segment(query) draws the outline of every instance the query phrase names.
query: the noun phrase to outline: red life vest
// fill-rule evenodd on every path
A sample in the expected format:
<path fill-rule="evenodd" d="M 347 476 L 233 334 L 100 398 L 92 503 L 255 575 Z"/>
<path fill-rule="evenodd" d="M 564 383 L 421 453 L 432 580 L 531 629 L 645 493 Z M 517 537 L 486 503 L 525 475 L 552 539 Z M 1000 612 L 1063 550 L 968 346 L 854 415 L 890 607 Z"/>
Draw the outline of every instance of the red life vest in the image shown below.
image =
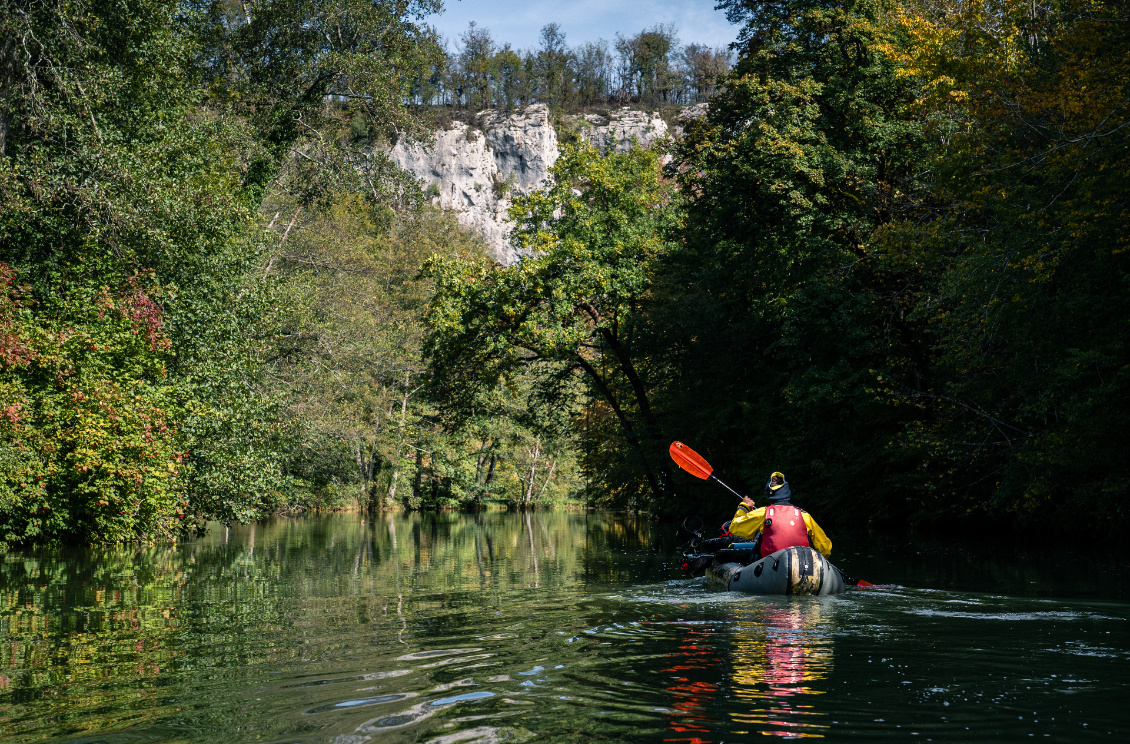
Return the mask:
<path fill-rule="evenodd" d="M 760 554 L 764 557 L 776 551 L 795 546 L 811 546 L 806 523 L 801 510 L 789 504 L 767 506 L 765 515 L 766 525 L 763 530 Z"/>

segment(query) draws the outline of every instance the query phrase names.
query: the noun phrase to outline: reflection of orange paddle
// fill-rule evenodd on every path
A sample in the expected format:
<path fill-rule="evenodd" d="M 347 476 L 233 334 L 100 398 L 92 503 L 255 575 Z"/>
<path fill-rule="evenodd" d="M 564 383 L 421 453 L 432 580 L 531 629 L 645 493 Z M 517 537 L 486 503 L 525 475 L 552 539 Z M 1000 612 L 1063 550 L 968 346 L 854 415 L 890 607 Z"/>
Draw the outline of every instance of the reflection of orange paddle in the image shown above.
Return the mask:
<path fill-rule="evenodd" d="M 712 480 L 728 490 L 740 499 L 744 497 L 713 475 L 713 468 L 695 451 L 683 443 L 676 441 L 670 445 L 669 452 L 676 464 L 696 477 L 705 480 Z"/>
<path fill-rule="evenodd" d="M 677 441 L 670 445 L 669 452 L 676 464 L 699 479 L 712 480 L 722 486 L 741 499 L 743 496 L 732 489 L 714 475 L 712 466 L 701 456 L 688 446 Z M 840 571 L 842 577 L 846 583 L 860 587 L 870 587 L 875 585 L 869 582 L 852 578 Z"/>

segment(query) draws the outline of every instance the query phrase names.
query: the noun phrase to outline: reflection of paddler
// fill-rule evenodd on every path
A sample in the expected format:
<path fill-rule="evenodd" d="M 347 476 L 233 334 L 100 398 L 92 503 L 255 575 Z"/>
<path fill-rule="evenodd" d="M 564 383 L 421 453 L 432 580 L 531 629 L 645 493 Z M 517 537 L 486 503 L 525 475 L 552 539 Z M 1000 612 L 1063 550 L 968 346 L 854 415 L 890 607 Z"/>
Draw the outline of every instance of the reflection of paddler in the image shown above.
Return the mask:
<path fill-rule="evenodd" d="M 823 694 L 822 690 L 811 689 L 811 683 L 828 678 L 832 659 L 831 640 L 817 630 L 823 622 L 821 603 L 812 601 L 794 601 L 789 603 L 739 611 L 736 624 L 740 628 L 732 648 L 734 696 L 756 704 L 750 712 L 733 714 L 736 722 L 755 725 L 760 733 L 788 736 L 821 736 L 826 726 L 815 722 L 813 716 L 821 715 L 802 702 L 804 696 Z"/>
<path fill-rule="evenodd" d="M 701 677 L 712 677 L 720 663 L 717 653 L 717 645 L 712 637 L 713 633 L 708 629 L 686 624 L 687 636 L 681 640 L 676 650 L 666 654 L 662 673 L 673 676 L 673 683 L 664 688 L 671 696 L 671 703 L 665 708 L 672 719 L 668 724 L 670 731 L 690 736 L 678 738 L 665 738 L 664 741 L 707 742 L 694 734 L 711 733 L 715 719 L 707 713 L 707 706 L 719 693 L 718 685 L 713 681 Z"/>

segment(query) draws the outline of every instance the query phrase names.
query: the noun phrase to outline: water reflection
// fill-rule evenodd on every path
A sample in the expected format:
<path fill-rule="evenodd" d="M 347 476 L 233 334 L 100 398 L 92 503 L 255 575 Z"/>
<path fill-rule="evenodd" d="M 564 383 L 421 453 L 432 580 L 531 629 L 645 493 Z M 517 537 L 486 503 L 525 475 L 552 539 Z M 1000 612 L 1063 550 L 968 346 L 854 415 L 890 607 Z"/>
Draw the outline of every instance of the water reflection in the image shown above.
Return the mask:
<path fill-rule="evenodd" d="M 686 631 L 675 651 L 666 654 L 663 673 L 673 675 L 674 683 L 666 687 L 671 701 L 667 710 L 670 720 L 668 727 L 676 736 L 664 736 L 664 741 L 703 744 L 712 740 L 699 736 L 709 734 L 716 729 L 714 716 L 709 713 L 720 694 L 719 685 L 702 677 L 712 677 L 720 666 L 720 659 L 716 650 L 721 640 L 718 634 L 707 625 L 680 624 Z"/>
<path fill-rule="evenodd" d="M 650 524 L 645 519 L 580 513 L 492 514 L 387 514 L 375 520 L 346 515 L 227 528 L 221 525 L 202 538 L 182 545 L 5 553 L 0 563 L 0 739 L 17 731 L 36 736 L 137 726 L 144 719 L 176 718 L 186 711 L 177 691 L 217 710 L 212 715 L 193 717 L 193 727 L 221 725 L 225 715 L 256 716 L 256 711 L 242 709 L 248 686 L 264 675 L 290 675 L 292 669 L 316 671 L 357 649 L 364 657 L 383 659 L 388 642 L 393 656 L 352 676 L 370 681 L 406 677 L 407 686 L 324 701 L 296 694 L 307 682 L 298 679 L 269 692 L 275 701 L 287 701 L 284 717 L 384 704 L 420 693 L 419 678 L 453 668 L 490 666 L 495 652 L 464 642 L 447 658 L 430 639 L 461 642 L 488 625 L 501 606 L 524 620 L 545 600 L 576 595 L 592 582 L 634 581 L 667 568 L 665 558 L 623 556 L 651 544 Z M 448 705 L 427 700 L 421 709 L 429 717 Z M 512 638 L 514 633 L 492 633 L 496 639 Z M 410 671 L 402 668 L 411 659 L 419 659 Z"/>
<path fill-rule="evenodd" d="M 732 684 L 735 697 L 749 704 L 750 710 L 731 713 L 734 721 L 761 733 L 790 737 L 822 737 L 829 726 L 821 720 L 826 715 L 815 710 L 813 696 L 822 695 L 832 667 L 833 644 L 825 607 L 827 599 L 798 597 L 781 600 L 768 599 L 735 607 L 735 632 L 731 657 L 733 668 Z"/>
<path fill-rule="evenodd" d="M 1115 603 L 1077 603 L 901 588 L 829 598 L 761 598 L 714 592 L 677 574 L 652 522 L 617 515 L 572 513 L 333 516 L 218 530 L 182 546 L 3 554 L 0 558 L 0 740 L 15 742 L 148 742 L 281 741 L 307 744 L 416 741 L 436 743 L 553 740 L 714 744 L 767 735 L 901 741 L 920 733 L 923 740 L 986 740 L 1000 730 L 1072 740 L 1076 723 L 1117 733 L 1125 685 L 1115 682 L 1130 657 L 1130 609 Z"/>
<path fill-rule="evenodd" d="M 833 647 L 832 610 L 828 599 L 804 597 L 763 598 L 727 594 L 714 596 L 724 605 L 729 619 L 721 623 L 683 622 L 670 625 L 677 630 L 675 649 L 665 654 L 661 673 L 671 681 L 664 687 L 669 700 L 663 710 L 668 721 L 664 741 L 706 744 L 737 735 L 752 734 L 822 738 L 831 727 L 826 713 L 817 709 L 817 697 L 825 694 L 832 669 Z"/>

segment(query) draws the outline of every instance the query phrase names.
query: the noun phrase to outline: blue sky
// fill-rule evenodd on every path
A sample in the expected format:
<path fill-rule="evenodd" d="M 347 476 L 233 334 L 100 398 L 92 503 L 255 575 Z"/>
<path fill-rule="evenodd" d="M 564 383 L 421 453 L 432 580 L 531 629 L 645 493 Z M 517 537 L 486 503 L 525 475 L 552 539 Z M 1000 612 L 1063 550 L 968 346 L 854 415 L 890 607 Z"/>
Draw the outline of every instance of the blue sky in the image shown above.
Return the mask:
<path fill-rule="evenodd" d="M 487 28 L 498 43 L 507 43 L 519 50 L 538 46 L 541 28 L 548 23 L 556 21 L 566 33 L 566 43 L 572 46 L 601 38 L 613 42 L 616 33 L 631 35 L 660 23 L 675 22 L 680 43 L 701 43 L 713 46 L 724 46 L 735 40 L 737 29 L 726 21 L 724 14 L 714 9 L 715 0 L 445 0 L 445 13 L 428 17 L 427 22 L 437 28 L 447 38 L 449 51 L 457 51 L 460 35 L 465 32 L 470 21 Z"/>

